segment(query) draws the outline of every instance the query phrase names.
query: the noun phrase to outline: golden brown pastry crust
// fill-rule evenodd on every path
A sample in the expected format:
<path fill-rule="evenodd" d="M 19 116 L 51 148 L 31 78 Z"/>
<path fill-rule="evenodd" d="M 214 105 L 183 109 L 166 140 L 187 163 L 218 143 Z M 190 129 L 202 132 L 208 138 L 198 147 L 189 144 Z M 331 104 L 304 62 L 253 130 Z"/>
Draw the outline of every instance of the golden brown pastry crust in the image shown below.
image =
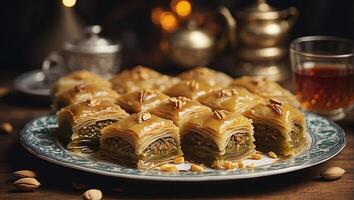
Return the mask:
<path fill-rule="evenodd" d="M 184 97 L 173 97 L 168 99 L 168 101 L 161 104 L 155 108 L 150 111 L 152 113 L 160 117 L 172 120 L 177 126 L 181 127 L 185 121 L 187 121 L 195 117 L 204 113 L 205 112 L 211 112 L 211 109 L 201 104 L 197 101 Z"/>
<path fill-rule="evenodd" d="M 56 93 L 54 97 L 53 104 L 54 109 L 58 110 L 61 108 L 71 104 L 78 103 L 86 101 L 93 99 L 106 100 L 113 102 L 116 102 L 119 95 L 113 90 L 107 87 L 105 87 L 89 84 L 80 84 L 68 90 Z"/>
<path fill-rule="evenodd" d="M 82 84 L 88 84 L 97 85 L 102 87 L 106 87 L 110 88 L 112 85 L 110 82 L 99 75 L 85 70 L 78 70 L 80 71 L 75 71 L 70 73 L 70 74 L 64 76 L 57 80 L 52 89 L 52 94 L 70 89 L 77 85 Z"/>
<path fill-rule="evenodd" d="M 91 139 L 96 139 L 98 143 L 97 136 L 89 135 L 93 133 L 91 133 L 89 130 L 87 135 L 82 130 L 83 128 L 88 126 L 93 125 L 98 122 L 101 122 L 109 120 L 111 122 L 115 122 L 127 117 L 129 117 L 127 113 L 117 105 L 109 101 L 93 99 L 87 101 L 69 105 L 69 106 L 63 108 L 57 112 L 57 119 L 59 126 L 60 131 L 59 132 L 59 136 L 63 139 L 65 143 L 69 143 L 71 141 L 82 138 Z"/>
<path fill-rule="evenodd" d="M 212 112 L 206 113 L 186 122 L 184 127 L 180 132 L 181 137 L 190 132 L 194 132 L 209 138 L 216 143 L 219 148 L 219 152 L 223 152 L 225 149 L 230 137 L 236 133 L 247 133 L 251 136 L 253 136 L 253 131 L 252 120 L 245 117 L 236 113 L 230 112 L 223 110 L 217 110 Z M 253 146 L 252 150 L 255 148 Z M 254 140 L 252 137 L 252 141 Z"/>
<path fill-rule="evenodd" d="M 113 89 L 117 91 L 120 94 L 124 94 L 135 91 L 143 89 L 154 89 L 162 91 L 174 84 L 179 79 L 169 77 L 169 76 L 161 74 L 158 72 L 146 67 L 141 66 L 137 66 L 129 70 L 125 70 L 120 73 L 116 75 L 110 80 L 113 85 Z"/>
<path fill-rule="evenodd" d="M 106 127 L 102 130 L 101 143 L 102 143 L 109 138 L 116 137 L 123 138 L 133 145 L 134 148 L 137 155 L 141 154 L 148 145 L 159 138 L 167 137 L 171 137 L 175 139 L 179 142 L 179 137 L 178 128 L 174 125 L 172 121 L 158 117 L 150 113 L 150 117 L 147 119 L 139 121 L 142 116 L 145 112 L 134 114 L 118 122 Z"/>
<path fill-rule="evenodd" d="M 194 81 L 204 82 L 214 87 L 227 87 L 232 80 L 232 78 L 226 74 L 221 72 L 217 71 L 204 67 L 198 67 L 191 70 L 181 73 L 178 77 L 182 80 L 196 80 Z"/>
<path fill-rule="evenodd" d="M 149 110 L 168 100 L 169 97 L 157 90 L 143 89 L 141 90 L 136 91 L 126 94 L 125 94 L 119 97 L 117 101 L 118 105 L 119 105 L 128 112 L 131 113 L 136 113 Z"/>
<path fill-rule="evenodd" d="M 243 77 L 235 79 L 231 82 L 230 87 L 243 87 L 247 89 L 253 93 L 258 95 L 264 98 L 270 98 L 277 99 L 285 103 L 288 103 L 296 107 L 299 107 L 300 105 L 296 97 L 287 90 L 280 86 L 277 82 L 258 77 L 243 76 Z"/>
<path fill-rule="evenodd" d="M 281 155 L 286 156 L 293 155 L 301 150 L 301 149 L 306 143 L 306 127 L 305 116 L 301 111 L 289 104 L 281 102 L 277 100 L 270 99 L 267 104 L 260 104 L 245 112 L 244 115 L 248 118 L 252 119 L 255 127 L 255 133 L 256 145 L 257 141 L 266 140 L 272 143 L 279 141 L 279 145 L 283 146 L 279 149 L 274 150 L 270 149 L 269 150 Z M 268 134 L 270 129 L 275 131 L 280 139 L 274 141 L 270 138 L 263 138 L 268 136 L 263 133 L 257 133 L 258 126 L 264 126 L 262 128 L 268 128 Z M 292 134 L 295 128 L 297 128 L 297 136 L 292 138 Z M 262 145 L 267 145 L 264 141 Z"/>
<path fill-rule="evenodd" d="M 205 94 L 214 88 L 208 84 L 204 82 L 200 82 L 193 80 L 188 80 L 186 81 L 182 81 L 174 85 L 168 89 L 163 92 L 168 95 L 173 97 L 184 96 L 191 99 L 196 99 L 201 96 Z"/>
<path fill-rule="evenodd" d="M 254 95 L 247 90 L 243 88 L 234 88 L 230 89 L 220 89 L 214 90 L 205 95 L 198 98 L 197 100 L 203 104 L 215 110 L 225 110 L 242 114 L 242 113 L 258 104 L 259 104 L 263 102 L 265 100 L 258 96 Z"/>

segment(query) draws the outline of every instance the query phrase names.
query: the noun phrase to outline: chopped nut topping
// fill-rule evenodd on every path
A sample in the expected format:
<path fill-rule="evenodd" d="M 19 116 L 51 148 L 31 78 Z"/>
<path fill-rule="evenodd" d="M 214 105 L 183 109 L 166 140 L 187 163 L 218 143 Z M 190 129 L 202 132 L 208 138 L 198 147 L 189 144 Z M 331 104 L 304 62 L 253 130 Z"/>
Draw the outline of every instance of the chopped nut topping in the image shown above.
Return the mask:
<path fill-rule="evenodd" d="M 85 84 L 78 84 L 80 85 L 76 85 L 74 88 L 76 92 L 82 92 L 85 88 Z"/>
<path fill-rule="evenodd" d="M 100 104 L 100 101 L 96 99 L 91 99 L 90 101 L 89 99 L 88 106 L 90 107 L 94 107 Z"/>
<path fill-rule="evenodd" d="M 282 105 L 282 102 L 276 99 L 269 99 L 269 101 L 271 104 L 275 104 Z"/>
<path fill-rule="evenodd" d="M 168 164 L 164 164 L 160 166 L 160 170 L 164 172 L 177 172 L 178 170 L 176 166 L 174 165 Z"/>
<path fill-rule="evenodd" d="M 177 97 L 179 98 L 174 97 L 169 99 L 169 101 L 173 106 L 175 109 L 179 109 L 183 107 L 185 105 L 186 105 L 187 102 L 191 100 L 190 99 L 182 96 Z"/>
<path fill-rule="evenodd" d="M 213 111 L 214 116 L 218 119 L 220 120 L 226 117 L 226 112 L 223 110 L 217 110 Z"/>
<path fill-rule="evenodd" d="M 180 164 L 185 162 L 184 157 L 180 156 L 178 157 L 176 157 L 173 162 L 175 164 Z"/>
<path fill-rule="evenodd" d="M 268 156 L 272 158 L 277 158 L 277 156 L 273 151 L 269 151 L 271 152 L 268 152 Z"/>
<path fill-rule="evenodd" d="M 269 101 L 270 103 L 266 105 L 269 107 L 280 116 L 282 115 L 282 110 L 281 105 L 283 104 L 279 101 L 275 99 L 269 99 Z"/>
<path fill-rule="evenodd" d="M 154 92 L 150 90 L 144 90 L 146 89 L 142 90 L 139 92 L 139 102 L 141 102 L 141 103 L 148 99 L 152 94 Z"/>
<path fill-rule="evenodd" d="M 222 160 L 217 160 L 213 162 L 211 166 L 212 168 L 217 169 L 224 169 L 224 165 Z"/>
<path fill-rule="evenodd" d="M 190 89 L 194 91 L 194 90 L 198 90 L 199 88 L 199 83 L 194 80 L 189 80 L 191 81 L 186 81 L 186 83 L 190 88 Z"/>
<path fill-rule="evenodd" d="M 251 154 L 249 158 L 252 159 L 256 160 L 260 160 L 262 157 L 260 154 L 254 153 L 252 154 Z"/>
<path fill-rule="evenodd" d="M 227 170 L 235 169 L 238 168 L 238 164 L 230 161 L 224 161 L 224 168 Z"/>
<path fill-rule="evenodd" d="M 238 94 L 237 90 L 235 89 L 222 89 L 218 94 L 218 96 L 219 98 L 224 97 L 228 97 Z"/>
<path fill-rule="evenodd" d="M 138 119 L 138 123 L 141 123 L 151 118 L 151 117 L 150 113 L 146 112 L 144 113 L 140 113 L 137 115 Z"/>
<path fill-rule="evenodd" d="M 192 164 L 190 168 L 190 171 L 195 172 L 203 172 L 204 171 L 204 167 L 200 165 Z"/>
<path fill-rule="evenodd" d="M 241 169 L 245 167 L 245 165 L 242 161 L 238 161 L 237 164 L 239 166 L 237 167 Z"/>

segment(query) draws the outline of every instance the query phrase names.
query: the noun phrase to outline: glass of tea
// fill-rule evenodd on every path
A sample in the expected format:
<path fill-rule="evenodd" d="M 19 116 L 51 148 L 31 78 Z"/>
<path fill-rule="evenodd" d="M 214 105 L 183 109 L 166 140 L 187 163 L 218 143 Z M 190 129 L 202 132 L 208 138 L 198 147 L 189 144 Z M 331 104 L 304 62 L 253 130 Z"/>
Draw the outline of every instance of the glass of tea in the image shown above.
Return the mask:
<path fill-rule="evenodd" d="M 296 90 L 296 95 L 301 104 L 302 108 L 307 111 L 311 111 L 335 120 L 339 120 L 345 117 L 345 114 L 353 107 L 354 101 L 354 50 L 353 41 L 335 37 L 323 36 L 309 36 L 296 39 L 290 44 L 290 51 L 291 63 L 293 74 L 293 78 Z"/>

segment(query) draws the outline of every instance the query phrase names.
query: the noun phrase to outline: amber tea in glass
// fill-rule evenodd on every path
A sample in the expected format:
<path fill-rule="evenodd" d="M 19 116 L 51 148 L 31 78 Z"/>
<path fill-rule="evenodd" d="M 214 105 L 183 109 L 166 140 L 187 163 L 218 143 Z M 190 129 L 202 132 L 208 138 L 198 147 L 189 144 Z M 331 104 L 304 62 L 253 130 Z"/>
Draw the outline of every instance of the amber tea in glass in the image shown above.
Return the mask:
<path fill-rule="evenodd" d="M 290 46 L 290 51 L 293 76 L 296 91 L 296 95 L 304 110 L 315 112 L 330 118 L 334 120 L 338 120 L 344 117 L 346 112 L 350 110 L 353 106 L 354 100 L 354 76 L 353 41 L 334 37 L 318 36 L 310 36 L 297 39 L 292 42 Z"/>

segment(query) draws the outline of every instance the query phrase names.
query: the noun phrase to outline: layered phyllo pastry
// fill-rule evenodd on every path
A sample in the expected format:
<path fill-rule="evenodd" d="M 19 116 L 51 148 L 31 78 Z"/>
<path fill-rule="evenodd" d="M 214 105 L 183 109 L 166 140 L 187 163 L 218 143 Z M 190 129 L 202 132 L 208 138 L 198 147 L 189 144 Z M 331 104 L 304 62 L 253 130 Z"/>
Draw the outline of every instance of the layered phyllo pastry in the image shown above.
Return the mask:
<path fill-rule="evenodd" d="M 294 95 L 287 90 L 280 86 L 277 82 L 260 77 L 255 77 L 245 76 L 240 78 L 234 79 L 230 85 L 230 87 L 243 87 L 247 89 L 253 93 L 267 99 L 269 98 L 276 99 L 282 102 L 291 104 L 292 105 L 296 107 L 300 107 L 300 104 Z"/>
<path fill-rule="evenodd" d="M 182 96 L 178 97 L 173 97 L 169 98 L 167 102 L 161 104 L 155 108 L 151 110 L 151 114 L 152 113 L 160 117 L 167 119 L 172 120 L 177 126 L 182 127 L 183 123 L 206 112 L 211 112 L 211 109 L 199 103 L 198 101 L 192 100 L 186 97 L 180 97 Z"/>
<path fill-rule="evenodd" d="M 201 96 L 205 94 L 214 88 L 208 84 L 204 82 L 200 82 L 193 80 L 184 80 L 186 81 L 182 81 L 174 85 L 168 89 L 163 92 L 168 95 L 173 97 L 184 96 L 190 99 L 196 99 Z"/>
<path fill-rule="evenodd" d="M 128 116 L 128 114 L 117 105 L 109 101 L 93 99 L 92 100 L 70 105 L 61 109 L 61 110 L 57 112 L 57 119 L 59 127 L 59 136 L 64 143 L 70 151 L 76 152 L 89 153 L 98 150 L 99 146 L 99 139 L 101 135 L 101 129 Z"/>
<path fill-rule="evenodd" d="M 106 127 L 102 131 L 102 135 L 100 139 L 100 152 L 103 158 L 125 166 L 143 169 L 149 169 L 172 161 L 177 157 L 182 156 L 182 152 L 180 149 L 180 137 L 177 128 L 172 121 L 158 117 L 147 112 L 140 112 L 132 115 L 118 122 Z"/>
<path fill-rule="evenodd" d="M 223 110 L 215 110 L 215 111 L 201 115 L 185 123 L 184 128 L 180 131 L 181 137 L 181 144 L 184 155 L 188 160 L 199 163 L 203 163 L 208 165 L 212 165 L 216 161 L 228 160 L 229 161 L 236 161 L 245 158 L 254 151 L 255 147 L 254 143 L 252 120 L 249 119 L 241 115 Z"/>
<path fill-rule="evenodd" d="M 84 70 L 78 70 L 80 71 L 75 71 L 69 74 L 58 79 L 57 81 L 54 85 L 52 89 L 52 94 L 70 89 L 77 85 L 84 84 L 88 84 L 97 85 L 102 87 L 106 87 L 110 88 L 112 84 L 110 82 L 99 75 L 95 74 L 95 73 Z"/>
<path fill-rule="evenodd" d="M 136 113 L 144 111 L 147 111 L 157 106 L 162 103 L 167 101 L 169 97 L 157 90 L 146 89 L 142 89 L 137 91 L 125 94 L 119 97 L 117 103 L 124 109 L 128 112 L 131 113 Z"/>
<path fill-rule="evenodd" d="M 291 105 L 274 99 L 269 99 L 268 104 L 260 104 L 245 112 L 244 115 L 253 120 L 253 124 L 255 133 L 254 135 L 256 142 L 257 150 L 265 152 L 269 152 L 271 151 L 283 156 L 291 156 L 299 152 L 306 143 L 306 127 L 305 118 L 302 112 Z"/>
<path fill-rule="evenodd" d="M 105 100 L 113 102 L 116 102 L 119 95 L 113 90 L 112 89 L 108 87 L 104 87 L 96 85 L 90 84 L 79 84 L 70 89 L 65 91 L 57 92 L 54 97 L 53 104 L 54 109 L 58 110 L 68 105 L 82 102 L 87 101 L 93 99 Z"/>
<path fill-rule="evenodd" d="M 113 89 L 117 91 L 119 94 L 123 94 L 143 89 L 154 89 L 162 91 L 176 83 L 177 79 L 162 74 L 149 68 L 141 66 L 137 66 L 132 69 L 125 70 L 120 73 L 116 75 L 110 80 L 113 85 Z"/>
<path fill-rule="evenodd" d="M 211 86 L 222 87 L 226 87 L 232 80 L 232 78 L 224 73 L 220 72 L 204 67 L 198 67 L 191 70 L 181 73 L 178 77 L 183 80 L 193 80 L 201 82 L 205 82 L 209 84 Z"/>
<path fill-rule="evenodd" d="M 205 95 L 198 98 L 198 101 L 207 106 L 212 108 L 214 110 L 226 110 L 232 112 L 242 113 L 251 108 L 265 101 L 264 99 L 258 96 L 253 94 L 246 89 L 242 88 L 234 88 L 232 89 L 220 89 L 214 90 Z"/>

